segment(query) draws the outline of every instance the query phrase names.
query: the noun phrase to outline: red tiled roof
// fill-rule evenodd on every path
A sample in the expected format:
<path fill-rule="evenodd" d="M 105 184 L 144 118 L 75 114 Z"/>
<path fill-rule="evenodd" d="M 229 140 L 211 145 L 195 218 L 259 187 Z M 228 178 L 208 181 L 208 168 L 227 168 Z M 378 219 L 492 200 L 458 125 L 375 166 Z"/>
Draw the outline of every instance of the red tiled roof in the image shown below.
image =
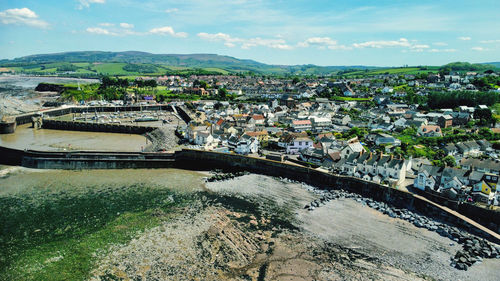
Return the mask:
<path fill-rule="evenodd" d="M 293 125 L 310 125 L 312 124 L 310 120 L 309 119 L 307 120 L 294 120 L 292 121 Z"/>

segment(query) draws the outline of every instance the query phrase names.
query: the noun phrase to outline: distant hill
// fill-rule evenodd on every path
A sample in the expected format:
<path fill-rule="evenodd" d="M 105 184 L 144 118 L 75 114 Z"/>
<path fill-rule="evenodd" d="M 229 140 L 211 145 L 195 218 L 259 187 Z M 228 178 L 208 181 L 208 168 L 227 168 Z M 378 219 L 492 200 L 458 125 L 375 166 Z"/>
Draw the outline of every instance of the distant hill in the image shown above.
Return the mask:
<path fill-rule="evenodd" d="M 162 67 L 215 69 L 219 69 L 229 72 L 253 72 L 263 74 L 298 74 L 303 75 L 312 74 L 316 75 L 327 74 L 347 69 L 356 69 L 360 70 L 369 69 L 373 69 L 376 67 L 358 66 L 327 66 L 305 65 L 270 65 L 247 59 L 239 59 L 232 57 L 213 54 L 153 54 L 145 52 L 132 51 L 120 52 L 86 51 L 80 52 L 72 52 L 32 55 L 9 60 L 0 61 L 0 65 L 13 67 L 20 66 L 50 64 L 65 62 L 66 63 L 116 63 L 139 64 L 153 64 Z"/>
<path fill-rule="evenodd" d="M 495 66 L 496 68 L 500 68 L 500 62 L 488 62 L 483 64 Z"/>
<path fill-rule="evenodd" d="M 473 64 L 466 62 L 455 62 L 440 66 L 379 67 L 363 66 L 319 66 L 310 64 L 304 65 L 270 65 L 247 59 L 240 59 L 228 56 L 213 54 L 155 54 L 137 51 L 115 52 L 93 51 L 82 51 L 80 52 L 70 52 L 32 55 L 8 60 L 0 60 L 0 66 L 19 73 L 42 75 L 65 75 L 87 77 L 95 77 L 99 75 L 114 75 L 127 76 L 177 74 L 181 75 L 200 74 L 220 74 L 252 72 L 257 74 L 270 75 L 328 75 L 335 74 L 347 77 L 360 77 L 387 74 L 395 74 L 399 75 L 437 72 L 441 70 L 454 71 L 484 71 L 488 69 L 500 68 L 500 62 Z"/>

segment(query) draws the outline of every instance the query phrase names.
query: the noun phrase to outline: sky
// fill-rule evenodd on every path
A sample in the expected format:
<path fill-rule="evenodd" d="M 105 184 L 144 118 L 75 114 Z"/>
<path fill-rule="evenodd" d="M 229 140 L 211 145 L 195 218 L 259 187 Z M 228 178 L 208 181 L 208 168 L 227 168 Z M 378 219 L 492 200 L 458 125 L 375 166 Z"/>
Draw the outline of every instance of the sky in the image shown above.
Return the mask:
<path fill-rule="evenodd" d="M 250 59 L 269 64 L 288 64 L 396 66 L 409 65 L 440 65 L 455 61 L 482 62 L 500 61 L 500 0 L 421 0 L 417 1 L 397 0 L 278 0 L 274 1 L 248 0 L 141 0 L 0 0 L 0 59 L 8 59 L 35 54 L 74 51 L 141 51 L 162 54 L 178 54 L 207 53 L 232 56 L 243 59 Z"/>

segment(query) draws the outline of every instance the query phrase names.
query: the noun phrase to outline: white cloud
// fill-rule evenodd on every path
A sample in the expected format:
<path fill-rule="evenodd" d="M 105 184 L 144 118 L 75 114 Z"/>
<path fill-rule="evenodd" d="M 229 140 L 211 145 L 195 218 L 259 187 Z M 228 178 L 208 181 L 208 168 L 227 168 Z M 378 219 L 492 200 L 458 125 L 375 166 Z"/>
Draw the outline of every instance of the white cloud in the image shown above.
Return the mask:
<path fill-rule="evenodd" d="M 433 49 L 428 50 L 428 52 L 433 53 L 440 53 L 444 52 L 445 53 L 455 52 L 458 50 L 454 49 L 437 49 L 433 48 Z"/>
<path fill-rule="evenodd" d="M 78 0 L 79 4 L 78 9 L 89 8 L 90 6 L 90 4 L 103 4 L 107 1 L 105 0 Z"/>
<path fill-rule="evenodd" d="M 179 11 L 177 8 L 169 8 L 171 9 L 167 9 L 166 8 L 165 13 L 175 13 Z"/>
<path fill-rule="evenodd" d="M 459 40 L 466 41 L 470 41 L 471 39 L 471 37 L 461 36 L 463 37 L 458 37 Z"/>
<path fill-rule="evenodd" d="M 125 23 L 120 23 L 120 27 L 128 29 L 134 28 L 134 25 L 133 24 Z"/>
<path fill-rule="evenodd" d="M 478 51 L 488 51 L 488 49 L 481 47 L 477 46 L 479 47 L 472 47 L 471 50 Z"/>
<path fill-rule="evenodd" d="M 109 23 L 105 22 L 103 23 L 99 23 L 99 26 L 110 27 L 115 26 L 115 24 L 113 23 Z"/>
<path fill-rule="evenodd" d="M 110 35 L 115 36 L 119 34 L 112 32 L 107 29 L 102 28 L 98 27 L 90 27 L 85 30 L 89 33 L 103 35 Z"/>
<path fill-rule="evenodd" d="M 197 34 L 198 37 L 205 40 L 214 41 L 220 41 L 224 42 L 224 45 L 228 47 L 235 47 L 238 45 L 243 49 L 249 49 L 253 47 L 262 46 L 276 49 L 280 49 L 287 50 L 292 49 L 292 46 L 288 45 L 285 40 L 281 38 L 273 39 L 266 39 L 258 37 L 254 38 L 245 39 L 236 37 L 231 37 L 230 35 L 222 33 L 211 34 L 202 32 Z"/>
<path fill-rule="evenodd" d="M 321 49 L 325 49 L 326 48 L 334 50 L 340 49 L 347 50 L 351 49 L 353 48 L 343 45 L 338 45 L 338 42 L 328 37 L 311 37 L 302 42 L 300 42 L 296 45 L 299 47 L 303 47 L 316 46 Z"/>
<path fill-rule="evenodd" d="M 440 46 L 447 46 L 448 44 L 444 42 L 436 42 L 431 45 Z"/>
<path fill-rule="evenodd" d="M 188 34 L 184 32 L 178 32 L 176 33 L 172 27 L 168 26 L 163 26 L 165 27 L 160 27 L 151 29 L 149 32 L 151 34 L 165 35 L 169 35 L 175 37 L 179 37 L 184 38 L 188 36 Z"/>
<path fill-rule="evenodd" d="M 396 47 L 410 47 L 412 46 L 410 42 L 406 39 L 402 38 L 396 41 L 369 41 L 361 43 L 355 43 L 352 45 L 356 48 L 375 48 Z"/>
<path fill-rule="evenodd" d="M 23 8 L 19 9 L 15 8 L 13 9 L 8 9 L 4 11 L 0 12 L 0 22 L 3 24 L 8 24 L 25 25 L 40 28 L 47 28 L 49 25 L 46 21 L 40 20 L 37 14 L 31 10 L 27 8 Z"/>
<path fill-rule="evenodd" d="M 500 39 L 495 39 L 497 40 L 484 40 L 480 41 L 480 43 L 485 44 L 500 43 Z"/>

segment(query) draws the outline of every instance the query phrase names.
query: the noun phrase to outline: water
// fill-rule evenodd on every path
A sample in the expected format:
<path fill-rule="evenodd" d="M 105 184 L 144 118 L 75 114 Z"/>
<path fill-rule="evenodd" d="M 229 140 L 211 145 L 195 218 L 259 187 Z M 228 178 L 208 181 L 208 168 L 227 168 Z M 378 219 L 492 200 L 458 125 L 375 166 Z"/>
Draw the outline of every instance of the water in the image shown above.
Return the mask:
<path fill-rule="evenodd" d="M 31 76 L 9 75 L 0 75 L 0 85 L 4 86 L 5 85 L 10 85 L 15 87 L 19 87 L 27 89 L 34 89 L 38 84 L 43 82 L 46 83 L 55 83 L 74 84 L 78 83 L 83 84 L 97 83 L 100 81 L 96 79 L 84 79 L 74 78 L 52 77 L 37 77 Z"/>
<path fill-rule="evenodd" d="M 12 167 L 3 166 L 0 171 L 10 170 L 2 177 L 0 174 L 0 196 L 4 196 L 24 194 L 35 192 L 43 192 L 47 194 L 64 191 L 71 193 L 78 193 L 90 189 L 99 189 L 104 187 L 119 188 L 125 186 L 131 186 L 139 184 L 159 188 L 165 188 L 180 192 L 190 192 L 199 191 L 204 189 L 203 174 L 193 171 L 174 169 L 132 169 L 110 170 L 41 170 L 18 167 Z"/>
<path fill-rule="evenodd" d="M 91 132 L 69 131 L 44 129 L 36 130 L 30 127 L 29 123 L 17 127 L 15 133 L 11 134 L 0 134 L 0 146 L 19 149 L 44 150 L 52 151 L 73 150 L 116 151 L 120 151 L 137 152 L 147 145 L 147 141 L 145 137 L 141 135 L 97 132 Z"/>
<path fill-rule="evenodd" d="M 14 75 L 0 75 L 0 117 L 3 115 L 13 115 L 21 113 L 35 111 L 41 108 L 43 102 L 40 95 L 35 92 L 34 89 L 38 84 L 43 82 L 48 83 L 62 83 L 66 84 L 75 83 L 85 84 L 94 83 L 98 83 L 99 81 L 95 79 L 82 79 L 72 78 L 50 77 L 37 77 Z"/>

